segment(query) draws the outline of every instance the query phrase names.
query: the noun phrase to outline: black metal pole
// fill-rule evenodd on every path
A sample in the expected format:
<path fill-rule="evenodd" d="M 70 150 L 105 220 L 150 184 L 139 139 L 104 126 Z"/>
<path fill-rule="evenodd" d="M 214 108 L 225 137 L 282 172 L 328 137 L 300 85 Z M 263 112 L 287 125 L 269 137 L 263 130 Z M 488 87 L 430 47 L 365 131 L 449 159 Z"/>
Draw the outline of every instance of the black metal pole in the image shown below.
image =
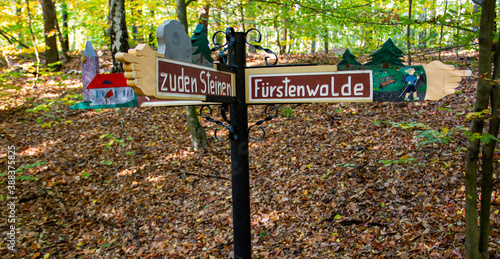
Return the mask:
<path fill-rule="evenodd" d="M 235 101 L 230 106 L 230 119 L 233 132 L 231 139 L 231 162 L 232 184 L 233 220 L 234 254 L 235 258 L 251 259 L 251 229 L 250 206 L 249 158 L 248 143 L 248 115 L 245 94 L 246 43 L 245 38 L 246 34 L 242 32 L 234 32 L 235 42 L 228 50 L 228 57 L 229 65 L 236 67 L 235 87 L 236 93 Z"/>

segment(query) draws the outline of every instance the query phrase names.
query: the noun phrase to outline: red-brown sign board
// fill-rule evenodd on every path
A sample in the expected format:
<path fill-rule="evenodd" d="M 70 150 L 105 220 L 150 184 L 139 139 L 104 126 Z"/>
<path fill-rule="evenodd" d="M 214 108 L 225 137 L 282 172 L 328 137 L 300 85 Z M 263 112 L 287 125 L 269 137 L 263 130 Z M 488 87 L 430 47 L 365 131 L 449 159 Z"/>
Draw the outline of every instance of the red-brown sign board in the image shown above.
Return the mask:
<path fill-rule="evenodd" d="M 167 59 L 157 58 L 156 98 L 171 99 L 205 100 L 207 96 L 224 96 L 231 97 L 235 96 L 234 74 L 220 71 L 213 68 Z"/>
<path fill-rule="evenodd" d="M 360 71 L 336 71 L 336 66 L 308 66 L 306 67 L 292 67 L 247 69 L 247 103 L 301 103 L 324 102 L 371 102 L 373 98 L 372 70 Z"/>

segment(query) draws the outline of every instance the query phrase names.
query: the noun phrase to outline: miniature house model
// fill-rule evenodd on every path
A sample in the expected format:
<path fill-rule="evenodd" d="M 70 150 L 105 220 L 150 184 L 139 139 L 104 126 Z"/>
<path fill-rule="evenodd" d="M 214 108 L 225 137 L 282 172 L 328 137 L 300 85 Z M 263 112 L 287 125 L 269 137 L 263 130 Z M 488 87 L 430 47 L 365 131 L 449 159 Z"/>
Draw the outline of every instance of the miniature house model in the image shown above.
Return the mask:
<path fill-rule="evenodd" d="M 134 92 L 132 88 L 127 86 L 126 80 L 123 74 L 117 73 L 111 74 L 97 74 L 91 82 L 87 88 L 88 94 L 91 102 L 91 106 L 96 105 L 121 104 L 129 102 L 134 100 Z"/>

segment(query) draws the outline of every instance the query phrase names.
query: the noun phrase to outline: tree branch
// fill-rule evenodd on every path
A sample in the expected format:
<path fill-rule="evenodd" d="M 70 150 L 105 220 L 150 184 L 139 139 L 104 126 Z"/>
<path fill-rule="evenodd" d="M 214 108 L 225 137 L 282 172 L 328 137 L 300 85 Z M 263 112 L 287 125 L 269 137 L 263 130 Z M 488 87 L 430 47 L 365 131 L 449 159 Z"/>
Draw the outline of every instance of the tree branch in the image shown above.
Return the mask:
<path fill-rule="evenodd" d="M 284 2 L 277 0 L 255 0 L 253 1 L 269 4 L 291 7 L 292 5 L 299 4 L 303 8 L 308 10 L 314 13 L 319 14 L 328 15 L 333 18 L 346 20 L 361 24 L 375 25 L 382 26 L 397 26 L 406 25 L 402 22 L 380 22 L 364 20 L 353 18 L 342 13 L 342 11 L 360 8 L 362 7 L 371 6 L 373 2 L 368 3 L 360 5 L 355 5 L 343 8 L 335 8 L 335 9 L 323 7 L 319 8 L 312 6 L 304 5 L 297 2 Z M 461 27 L 457 25 L 453 24 L 441 23 L 435 20 L 426 20 L 420 21 L 414 20 L 413 23 L 416 24 L 421 25 L 426 23 L 431 24 L 438 26 L 444 26 L 465 31 L 474 33 L 478 31 L 472 29 Z M 369 15 L 365 17 L 370 17 Z"/>
<path fill-rule="evenodd" d="M 0 30 L 0 35 L 5 38 L 8 42 L 12 44 L 16 42 L 23 47 L 27 49 L 29 49 L 29 47 L 25 44 L 14 37 L 10 35 L 5 31 L 1 29 Z"/>

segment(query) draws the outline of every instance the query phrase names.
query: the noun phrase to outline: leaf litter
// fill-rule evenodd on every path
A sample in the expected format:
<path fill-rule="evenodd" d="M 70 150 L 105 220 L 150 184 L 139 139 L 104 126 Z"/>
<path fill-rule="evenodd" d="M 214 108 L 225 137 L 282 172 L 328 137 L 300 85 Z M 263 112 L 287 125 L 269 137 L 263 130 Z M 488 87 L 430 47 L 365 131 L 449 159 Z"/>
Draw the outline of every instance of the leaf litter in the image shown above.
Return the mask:
<path fill-rule="evenodd" d="M 224 258 L 231 256 L 233 242 L 229 144 L 215 141 L 213 135 L 216 126 L 200 119 L 210 140 L 210 148 L 197 152 L 192 151 L 183 107 L 129 108 L 120 113 L 115 110 L 69 110 L 67 102 L 80 92 L 79 74 L 63 73 L 59 75 L 47 75 L 33 88 L 30 76 L 13 82 L 22 88 L 1 99 L 1 124 L 0 137 L 3 143 L 0 163 L 4 169 L 8 162 L 4 152 L 9 144 L 17 147 L 17 169 L 16 190 L 19 197 L 16 210 L 17 256 L 27 258 Z M 465 77 L 461 82 L 457 93 L 434 102 L 404 103 L 352 103 L 280 105 L 278 117 L 264 124 L 266 135 L 264 141 L 250 141 L 250 157 L 252 248 L 254 258 L 464 258 L 464 157 L 468 138 L 459 132 L 451 134 L 449 143 L 437 141 L 420 146 L 422 139 L 416 137 L 422 129 L 409 124 L 418 123 L 434 130 L 468 127 L 466 116 L 472 109 L 477 80 Z M 498 203 L 493 203 L 492 210 L 490 256 L 500 255 Z M 285 63 L 337 63 L 336 56 L 289 55 L 283 57 Z M 249 122 L 255 122 L 265 117 L 263 106 L 249 106 Z M 4 259 L 16 257 L 2 245 L 0 253 Z M 465 68 L 471 66 L 467 60 L 448 60 Z M 6 233 L 7 210 L 3 210 L 0 221 Z M 66 71 L 78 69 L 78 62 L 65 65 Z M 249 63 L 258 64 L 260 57 L 253 55 Z M 499 182 L 496 176 L 494 192 L 498 194 Z M 495 167 L 499 169 L 500 157 L 496 156 Z M 6 182 L 7 176 L 2 173 L 2 182 Z"/>

